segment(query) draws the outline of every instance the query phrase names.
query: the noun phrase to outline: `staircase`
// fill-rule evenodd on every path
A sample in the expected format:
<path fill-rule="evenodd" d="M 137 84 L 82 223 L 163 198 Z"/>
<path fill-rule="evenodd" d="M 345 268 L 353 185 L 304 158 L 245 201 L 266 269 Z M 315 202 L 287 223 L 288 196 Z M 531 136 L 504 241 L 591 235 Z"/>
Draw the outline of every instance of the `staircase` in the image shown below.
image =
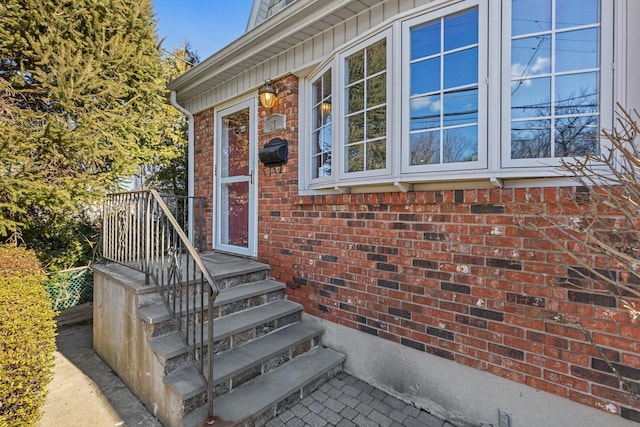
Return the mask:
<path fill-rule="evenodd" d="M 217 425 L 260 426 L 308 395 L 320 385 L 341 371 L 344 356 L 330 349 L 320 346 L 321 328 L 302 320 L 302 307 L 284 298 L 284 285 L 268 278 L 269 266 L 250 260 L 217 253 L 207 253 L 200 256 L 221 289 L 214 306 L 214 371 L 211 375 L 215 386 L 214 413 Z M 206 405 L 207 391 L 205 382 L 189 359 L 187 350 L 175 329 L 175 323 L 159 299 L 151 297 L 143 300 L 153 302 L 138 308 L 137 315 L 146 336 L 145 351 L 152 352 L 164 375 L 164 398 L 153 400 L 167 402 L 171 407 L 169 419 L 160 419 L 167 426 L 197 427 L 207 419 Z"/>

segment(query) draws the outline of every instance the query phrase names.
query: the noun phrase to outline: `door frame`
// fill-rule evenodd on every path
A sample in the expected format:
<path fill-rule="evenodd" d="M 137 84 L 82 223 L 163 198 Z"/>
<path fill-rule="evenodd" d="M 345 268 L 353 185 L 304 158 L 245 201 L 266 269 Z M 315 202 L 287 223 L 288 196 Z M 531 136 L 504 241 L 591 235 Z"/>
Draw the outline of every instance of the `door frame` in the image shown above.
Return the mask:
<path fill-rule="evenodd" d="M 257 257 L 257 242 L 258 238 L 257 231 L 258 204 L 257 189 L 258 184 L 257 163 L 257 99 L 253 97 L 248 99 L 235 101 L 224 105 L 222 109 L 216 109 L 214 116 L 214 169 L 215 173 L 213 189 L 215 204 L 213 215 L 213 234 L 214 250 L 250 257 Z M 221 147 L 222 141 L 222 118 L 247 108 L 249 109 L 249 173 L 248 180 L 249 184 L 248 207 L 248 244 L 246 248 L 221 242 L 222 221 L 223 217 L 220 210 L 223 205 L 221 200 L 222 192 L 220 188 L 222 179 L 222 151 Z"/>

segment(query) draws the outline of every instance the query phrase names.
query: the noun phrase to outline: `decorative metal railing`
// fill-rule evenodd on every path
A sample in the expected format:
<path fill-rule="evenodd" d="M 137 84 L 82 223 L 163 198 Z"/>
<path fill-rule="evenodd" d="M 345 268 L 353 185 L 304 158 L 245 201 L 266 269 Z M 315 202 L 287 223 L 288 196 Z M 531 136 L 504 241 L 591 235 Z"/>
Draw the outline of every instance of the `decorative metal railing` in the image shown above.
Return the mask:
<path fill-rule="evenodd" d="M 154 190 L 110 194 L 104 206 L 103 221 L 103 258 L 121 264 L 144 273 L 148 284 L 153 283 L 174 320 L 191 358 L 208 385 L 208 412 L 211 419 L 213 412 L 213 383 L 207 380 L 213 376 L 211 342 L 213 338 L 213 305 L 219 292 L 219 287 L 205 267 L 199 255 L 162 197 Z"/>

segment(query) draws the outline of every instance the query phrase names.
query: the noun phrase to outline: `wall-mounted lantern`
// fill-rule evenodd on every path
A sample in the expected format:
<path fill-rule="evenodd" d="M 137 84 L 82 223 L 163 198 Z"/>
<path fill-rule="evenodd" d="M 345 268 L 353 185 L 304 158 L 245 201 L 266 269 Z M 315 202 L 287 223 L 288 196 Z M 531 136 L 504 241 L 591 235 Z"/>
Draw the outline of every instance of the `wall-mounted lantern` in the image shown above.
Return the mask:
<path fill-rule="evenodd" d="M 264 85 L 259 89 L 258 93 L 260 102 L 263 107 L 270 109 L 277 105 L 277 91 L 273 84 L 271 80 L 267 79 Z"/>

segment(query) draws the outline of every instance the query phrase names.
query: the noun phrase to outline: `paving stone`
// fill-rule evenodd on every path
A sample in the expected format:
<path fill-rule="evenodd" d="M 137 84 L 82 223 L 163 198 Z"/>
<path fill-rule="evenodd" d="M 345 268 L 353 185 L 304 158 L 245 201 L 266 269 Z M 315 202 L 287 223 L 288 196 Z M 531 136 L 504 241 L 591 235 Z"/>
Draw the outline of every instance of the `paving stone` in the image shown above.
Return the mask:
<path fill-rule="evenodd" d="M 364 381 L 360 380 L 353 384 L 353 388 L 354 387 L 366 393 L 370 393 L 374 391 L 376 389 Z"/>
<path fill-rule="evenodd" d="M 320 402 L 316 401 L 306 407 L 312 412 L 318 414 L 324 410 L 325 408 L 325 406 Z"/>
<path fill-rule="evenodd" d="M 373 408 L 367 404 L 362 402 L 354 409 L 357 411 L 361 414 L 365 416 L 366 416 L 373 411 Z"/>
<path fill-rule="evenodd" d="M 336 427 L 356 427 L 356 425 L 352 422 L 346 419 L 342 419 L 337 425 L 336 423 Z"/>
<path fill-rule="evenodd" d="M 391 425 L 390 427 L 406 427 L 403 424 L 399 423 L 396 421 L 394 421 Z"/>
<path fill-rule="evenodd" d="M 388 395 L 389 396 L 385 397 L 383 401 L 395 409 L 402 410 L 407 404 L 399 399 L 396 398 L 392 396 Z"/>
<path fill-rule="evenodd" d="M 409 417 L 404 420 L 403 425 L 405 427 L 424 427 L 424 423 L 415 418 L 411 417 Z"/>
<path fill-rule="evenodd" d="M 411 405 L 406 405 L 402 410 L 403 412 L 412 417 L 416 417 L 420 414 L 421 410 Z"/>
<path fill-rule="evenodd" d="M 388 416 L 393 420 L 399 423 L 401 423 L 409 416 L 406 413 L 397 409 L 394 409 Z"/>
<path fill-rule="evenodd" d="M 299 404 L 294 406 L 290 409 L 292 413 L 296 416 L 300 418 L 302 418 L 307 415 L 310 411 L 307 407 L 301 404 Z"/>
<path fill-rule="evenodd" d="M 348 407 L 347 407 L 341 411 L 340 414 L 343 418 L 350 420 L 354 419 L 359 414 L 355 409 Z"/>
<path fill-rule="evenodd" d="M 393 410 L 393 408 L 382 401 L 375 399 L 373 401 L 369 402 L 369 405 L 376 410 L 377 410 L 383 414 L 388 416 Z"/>
<path fill-rule="evenodd" d="M 339 390 L 347 384 L 341 379 L 337 379 L 339 378 L 335 377 L 329 381 L 328 384 L 332 387 Z"/>
<path fill-rule="evenodd" d="M 288 410 L 278 415 L 277 419 L 281 421 L 282 422 L 286 422 L 295 417 L 295 414 L 290 410 Z"/>
<path fill-rule="evenodd" d="M 348 384 L 353 384 L 360 380 L 352 376 L 348 375 L 346 375 L 343 379 L 344 382 Z"/>
<path fill-rule="evenodd" d="M 374 421 L 361 414 L 360 413 L 353 421 L 357 426 L 362 427 L 378 427 L 378 424 Z"/>
<path fill-rule="evenodd" d="M 338 413 L 344 409 L 346 405 L 333 398 L 330 398 L 323 402 L 326 407 L 332 410 L 337 413 Z"/>
<path fill-rule="evenodd" d="M 345 394 L 340 390 L 336 388 L 332 387 L 330 387 L 330 389 L 325 393 L 329 396 L 336 399 Z"/>
<path fill-rule="evenodd" d="M 354 408 L 360 404 L 361 403 L 359 400 L 348 395 L 342 395 L 338 400 L 349 407 Z"/>
<path fill-rule="evenodd" d="M 311 394 L 310 397 L 314 398 L 315 400 L 319 402 L 323 402 L 327 400 L 329 397 L 328 395 L 321 391 L 317 390 Z"/>
<path fill-rule="evenodd" d="M 289 427 L 304 427 L 306 426 L 305 422 L 301 419 L 297 417 L 295 417 L 286 422 L 286 426 Z"/>
<path fill-rule="evenodd" d="M 417 419 L 422 422 L 423 422 L 423 425 L 430 427 L 442 427 L 444 423 L 444 421 L 426 412 L 422 411 L 418 416 Z"/>
<path fill-rule="evenodd" d="M 336 425 L 342 418 L 339 414 L 332 410 L 328 408 L 325 408 L 319 415 L 324 419 L 330 423 Z"/>
<path fill-rule="evenodd" d="M 346 394 L 353 397 L 356 397 L 361 394 L 361 391 L 352 386 L 348 384 L 345 385 L 345 386 L 341 388 L 341 391 Z"/>
<path fill-rule="evenodd" d="M 365 393 L 361 393 L 361 394 L 357 396 L 357 399 L 362 402 L 367 404 L 375 400 L 375 399 L 371 394 Z"/>
<path fill-rule="evenodd" d="M 379 426 L 384 427 L 388 427 L 394 422 L 390 418 L 380 412 L 376 410 L 373 410 L 368 416 L 368 418 L 376 422 Z"/>
<path fill-rule="evenodd" d="M 306 406 L 308 406 L 316 401 L 313 397 L 309 396 L 308 396 L 304 398 L 299 402 L 303 405 Z"/>
<path fill-rule="evenodd" d="M 317 389 L 320 391 L 325 392 L 323 393 L 328 393 L 329 389 L 330 390 L 334 388 L 327 382 L 323 384 Z"/>
<path fill-rule="evenodd" d="M 308 415 L 303 418 L 303 420 L 308 426 L 313 427 L 323 427 L 325 426 L 329 423 L 317 414 L 313 413 L 309 413 Z"/>
<path fill-rule="evenodd" d="M 378 389 L 375 389 L 371 394 L 374 398 L 378 399 L 383 400 L 388 396 L 388 394 Z"/>

